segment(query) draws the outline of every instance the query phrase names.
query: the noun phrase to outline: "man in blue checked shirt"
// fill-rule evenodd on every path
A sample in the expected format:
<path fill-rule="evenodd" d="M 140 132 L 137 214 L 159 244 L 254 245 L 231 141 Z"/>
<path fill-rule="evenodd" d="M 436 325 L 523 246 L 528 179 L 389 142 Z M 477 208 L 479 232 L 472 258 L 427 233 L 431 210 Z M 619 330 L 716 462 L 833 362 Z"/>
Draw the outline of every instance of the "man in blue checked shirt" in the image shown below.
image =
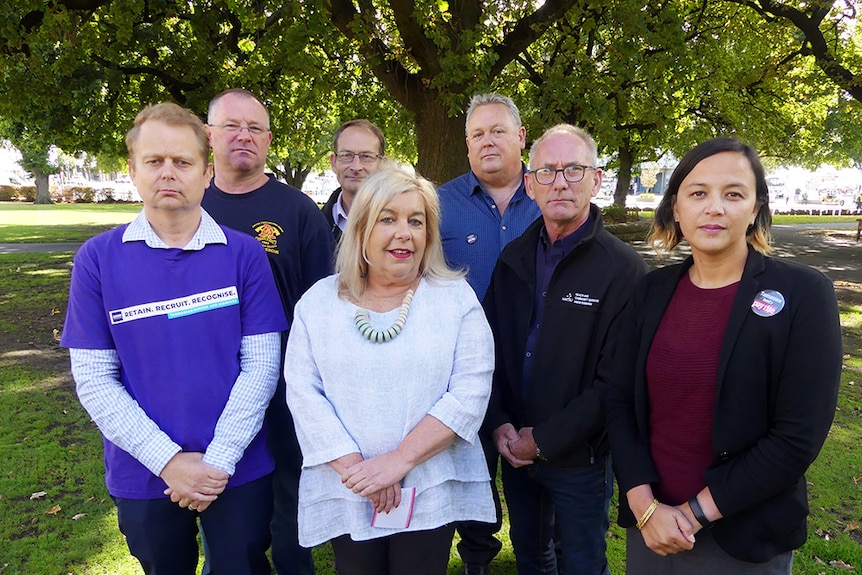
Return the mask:
<path fill-rule="evenodd" d="M 485 294 L 499 254 L 510 241 L 520 236 L 541 214 L 537 204 L 525 193 L 524 174 L 526 168 L 520 157 L 526 143 L 526 131 L 521 122 L 518 108 L 510 98 L 497 94 L 477 94 L 472 97 L 467 110 L 465 131 L 470 171 L 442 185 L 438 190 L 441 207 L 441 233 L 445 255 L 450 266 L 467 268 L 467 280 L 481 302 Z M 501 527 L 501 510 L 498 493 L 492 480 L 492 488 L 497 509 L 497 521 L 494 525 L 475 522 L 460 523 L 457 527 L 461 540 L 457 548 L 465 565 L 464 572 L 469 575 L 489 574 L 489 564 L 503 545 L 494 536 Z M 498 454 L 489 436 L 481 436 L 491 477 L 496 477 Z"/>
<path fill-rule="evenodd" d="M 246 234 L 221 227 L 199 206 L 211 174 L 207 131 L 195 114 L 170 102 L 144 108 L 126 138 L 131 176 L 143 200 L 144 208 L 133 222 L 90 239 L 75 256 L 62 346 L 68 347 L 79 399 L 103 434 L 107 487 L 118 508 L 119 526 L 145 573 L 195 574 L 198 560 L 198 520 L 210 544 L 210 560 L 216 573 L 270 575 L 266 552 L 270 542 L 273 458 L 266 445 L 264 415 L 277 383 L 280 361 L 280 333 L 288 327 L 267 257 L 259 242 Z"/>

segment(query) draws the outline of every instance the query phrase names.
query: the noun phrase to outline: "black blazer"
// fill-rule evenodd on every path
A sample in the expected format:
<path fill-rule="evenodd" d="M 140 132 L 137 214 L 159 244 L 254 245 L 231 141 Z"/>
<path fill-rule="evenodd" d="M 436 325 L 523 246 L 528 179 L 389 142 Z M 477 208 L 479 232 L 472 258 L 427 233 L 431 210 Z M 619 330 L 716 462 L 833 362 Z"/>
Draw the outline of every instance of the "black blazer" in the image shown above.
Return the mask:
<path fill-rule="evenodd" d="M 779 553 L 799 547 L 806 539 L 807 494 L 804 473 L 820 451 L 834 417 L 842 363 L 842 346 L 837 302 L 831 282 L 824 274 L 804 266 L 764 256 L 750 248 L 724 337 L 719 358 L 712 441 L 713 461 L 704 478 L 723 517 L 712 529 L 717 543 L 732 556 L 750 562 L 765 562 Z M 615 374 L 606 391 L 611 448 L 620 491 L 620 524 L 625 527 L 635 524 L 624 494 L 634 486 L 659 481 L 649 450 L 649 412 L 645 367 L 652 340 L 682 274 L 693 264 L 690 257 L 686 262 L 654 271 L 642 279 L 629 306 L 618 343 Z M 764 318 L 751 309 L 761 290 L 775 290 L 784 296 L 784 309 Z M 697 342 L 691 342 L 691 353 L 697 353 Z"/>

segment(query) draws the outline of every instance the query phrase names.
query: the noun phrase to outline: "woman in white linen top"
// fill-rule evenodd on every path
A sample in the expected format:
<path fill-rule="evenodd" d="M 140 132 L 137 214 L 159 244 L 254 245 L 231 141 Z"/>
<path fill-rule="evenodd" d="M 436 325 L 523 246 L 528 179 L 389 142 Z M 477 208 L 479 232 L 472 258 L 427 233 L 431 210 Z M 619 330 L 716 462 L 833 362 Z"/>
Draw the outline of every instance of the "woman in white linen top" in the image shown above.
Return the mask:
<path fill-rule="evenodd" d="M 401 170 L 387 169 L 368 178 L 356 195 L 338 254 L 335 274 L 318 282 L 297 303 L 284 362 L 287 396 L 303 455 L 298 514 L 300 544 L 308 547 L 332 540 L 339 573 L 371 573 L 384 568 L 391 573 L 445 573 L 456 520 L 495 521 L 495 514 L 485 460 L 477 435 L 488 403 L 494 361 L 492 336 L 480 304 L 461 273 L 447 269 L 439 235 L 439 203 L 432 183 Z M 407 528 L 372 527 L 373 511 L 385 512 L 402 503 L 403 488 L 417 488 L 411 519 Z M 392 564 L 399 551 L 412 558 L 409 565 Z M 373 546 L 357 543 L 384 538 Z"/>

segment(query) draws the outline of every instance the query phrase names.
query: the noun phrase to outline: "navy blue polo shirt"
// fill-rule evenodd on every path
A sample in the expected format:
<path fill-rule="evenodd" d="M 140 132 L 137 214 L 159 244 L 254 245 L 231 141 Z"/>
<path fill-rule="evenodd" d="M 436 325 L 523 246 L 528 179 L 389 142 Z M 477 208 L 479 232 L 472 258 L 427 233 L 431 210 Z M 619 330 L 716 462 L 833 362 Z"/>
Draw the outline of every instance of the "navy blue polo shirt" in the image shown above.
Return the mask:
<path fill-rule="evenodd" d="M 510 201 L 502 217 L 493 199 L 482 187 L 474 173 L 471 171 L 440 186 L 438 190 L 441 207 L 441 220 L 440 229 L 444 253 L 450 266 L 454 268 L 466 268 L 468 272 L 466 278 L 481 302 L 489 285 L 494 266 L 503 248 L 512 240 L 520 236 L 541 214 L 537 205 L 526 193 L 523 180 Z"/>

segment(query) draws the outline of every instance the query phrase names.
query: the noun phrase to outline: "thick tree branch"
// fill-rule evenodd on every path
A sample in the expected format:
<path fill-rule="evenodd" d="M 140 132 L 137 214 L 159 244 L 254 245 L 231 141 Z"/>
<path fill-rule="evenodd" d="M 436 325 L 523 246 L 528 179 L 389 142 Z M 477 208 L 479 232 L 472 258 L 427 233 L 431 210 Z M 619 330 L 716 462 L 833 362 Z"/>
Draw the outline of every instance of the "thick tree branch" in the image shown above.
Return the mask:
<path fill-rule="evenodd" d="M 577 0 L 547 0 L 542 7 L 517 22 L 501 43 L 493 48 L 498 58 L 490 70 L 490 78 L 495 77 L 519 54 L 525 50 L 549 28 L 557 21 L 565 15 L 566 11 L 575 4 Z"/>
<path fill-rule="evenodd" d="M 392 0 L 389 5 L 393 11 L 400 36 L 405 46 L 423 71 L 424 75 L 433 77 L 441 72 L 440 63 L 441 55 L 435 45 L 425 34 L 421 26 L 415 19 L 416 6 L 414 0 Z"/>
<path fill-rule="evenodd" d="M 200 83 L 192 83 L 184 82 L 172 76 L 163 70 L 149 66 L 121 66 L 107 60 L 96 54 L 92 54 L 93 60 L 106 68 L 119 71 L 128 76 L 139 74 L 152 76 L 161 80 L 166 88 L 174 99 L 180 104 L 184 104 L 186 100 L 186 93 L 201 87 Z"/>
<path fill-rule="evenodd" d="M 862 78 L 844 66 L 839 62 L 835 53 L 830 47 L 820 27 L 830 10 L 831 4 L 813 5 L 810 15 L 791 6 L 770 0 L 729 0 L 751 8 L 761 15 L 769 15 L 789 21 L 802 32 L 816 62 L 826 76 L 842 89 L 847 91 L 857 101 L 862 102 Z"/>
<path fill-rule="evenodd" d="M 416 112 L 418 102 L 414 102 L 411 92 L 415 90 L 420 81 L 416 75 L 409 72 L 399 63 L 386 45 L 375 35 L 375 31 L 363 19 L 363 15 L 356 10 L 351 0 L 324 0 L 324 6 L 329 15 L 331 22 L 350 40 L 358 46 L 361 54 L 367 61 L 375 75 L 395 99 L 409 110 Z"/>

